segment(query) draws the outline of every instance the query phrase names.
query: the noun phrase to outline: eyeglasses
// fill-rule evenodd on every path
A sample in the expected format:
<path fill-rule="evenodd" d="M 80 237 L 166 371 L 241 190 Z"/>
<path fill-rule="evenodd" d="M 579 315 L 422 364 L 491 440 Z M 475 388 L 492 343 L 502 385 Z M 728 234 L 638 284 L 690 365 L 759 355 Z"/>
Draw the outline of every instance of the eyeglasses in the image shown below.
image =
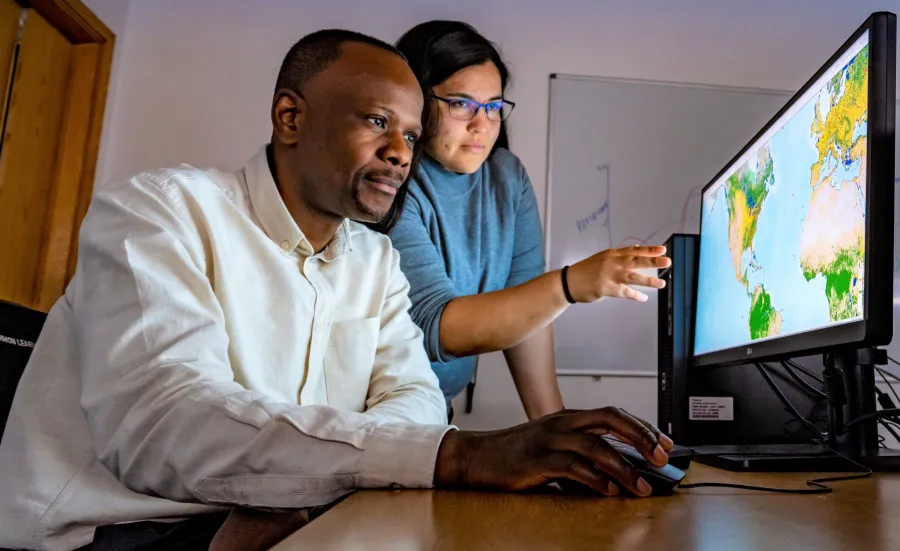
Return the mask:
<path fill-rule="evenodd" d="M 488 120 L 496 122 L 500 122 L 507 119 L 515 106 L 514 102 L 503 100 L 481 103 L 471 99 L 461 98 L 446 98 L 432 95 L 433 98 L 448 104 L 448 110 L 451 117 L 458 120 L 471 120 L 475 118 L 481 108 L 484 108 Z"/>

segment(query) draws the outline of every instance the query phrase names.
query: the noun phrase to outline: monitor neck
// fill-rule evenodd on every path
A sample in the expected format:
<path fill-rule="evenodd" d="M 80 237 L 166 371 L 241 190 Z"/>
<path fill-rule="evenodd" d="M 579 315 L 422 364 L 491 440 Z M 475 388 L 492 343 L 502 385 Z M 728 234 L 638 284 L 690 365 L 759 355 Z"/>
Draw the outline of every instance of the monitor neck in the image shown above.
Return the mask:
<path fill-rule="evenodd" d="M 823 354 L 824 372 L 828 409 L 829 431 L 829 445 L 854 457 L 866 456 L 878 450 L 878 422 L 875 418 L 844 428 L 847 422 L 876 411 L 875 388 L 875 365 L 887 365 L 887 351 L 876 348 L 850 348 L 834 348 Z"/>

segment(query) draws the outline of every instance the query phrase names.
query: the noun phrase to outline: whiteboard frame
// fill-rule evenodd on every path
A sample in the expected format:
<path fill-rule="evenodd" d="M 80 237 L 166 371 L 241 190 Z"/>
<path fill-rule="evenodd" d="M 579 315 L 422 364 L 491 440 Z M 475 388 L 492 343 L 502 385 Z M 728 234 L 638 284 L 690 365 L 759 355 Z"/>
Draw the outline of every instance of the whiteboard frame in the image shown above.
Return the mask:
<path fill-rule="evenodd" d="M 545 177 L 544 223 L 544 243 L 545 265 L 550 268 L 550 252 L 552 197 L 553 143 L 552 136 L 554 120 L 553 84 L 554 80 L 568 80 L 661 86 L 763 94 L 792 96 L 796 91 L 767 88 L 760 88 L 647 79 L 595 76 L 559 73 L 550 73 L 548 81 L 547 151 Z M 622 377 L 639 377 L 646 378 L 659 376 L 655 371 L 630 371 L 626 372 L 614 370 L 557 370 L 557 376 Z"/>

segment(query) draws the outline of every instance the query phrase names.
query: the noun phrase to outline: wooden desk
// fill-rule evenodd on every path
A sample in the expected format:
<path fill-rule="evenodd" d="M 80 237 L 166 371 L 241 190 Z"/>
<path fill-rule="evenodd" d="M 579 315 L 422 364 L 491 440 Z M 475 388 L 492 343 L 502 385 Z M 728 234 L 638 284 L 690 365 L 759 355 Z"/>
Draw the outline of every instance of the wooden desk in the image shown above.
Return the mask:
<path fill-rule="evenodd" d="M 873 478 L 834 483 L 834 493 L 819 495 L 772 494 L 720 488 L 681 490 L 673 496 L 645 498 L 592 498 L 542 494 L 534 495 L 439 491 L 359 491 L 275 547 L 274 551 L 439 550 L 445 551 L 514 550 L 718 551 L 747 550 L 783 551 L 810 550 L 822 551 L 841 550 L 865 551 L 900 550 L 900 474 L 875 474 Z M 693 463 L 686 482 L 712 481 L 800 488 L 811 475 L 803 473 L 755 474 L 731 473 Z"/>

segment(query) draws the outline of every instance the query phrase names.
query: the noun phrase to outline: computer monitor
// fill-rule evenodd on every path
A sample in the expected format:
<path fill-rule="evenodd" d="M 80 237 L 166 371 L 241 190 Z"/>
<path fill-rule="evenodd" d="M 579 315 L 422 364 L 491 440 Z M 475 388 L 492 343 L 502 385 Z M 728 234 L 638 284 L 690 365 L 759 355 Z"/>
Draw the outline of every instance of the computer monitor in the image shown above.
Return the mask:
<path fill-rule="evenodd" d="M 876 417 L 897 412 L 875 413 L 874 365 L 885 361 L 885 351 L 874 348 L 891 342 L 892 328 L 896 15 L 884 12 L 872 14 L 702 191 L 702 199 L 691 368 L 748 365 L 758 368 L 761 382 L 784 398 L 763 362 L 823 353 L 828 423 L 826 434 L 810 424 L 811 439 L 826 439 L 833 448 L 876 469 L 900 469 L 900 451 L 878 449 Z M 800 456 L 797 465 L 804 470 L 820 470 L 821 464 Z"/>
<path fill-rule="evenodd" d="M 692 366 L 726 365 L 808 355 L 837 347 L 868 347 L 889 344 L 892 334 L 892 307 L 896 18 L 887 12 L 871 15 L 797 93 L 703 189 Z"/>

